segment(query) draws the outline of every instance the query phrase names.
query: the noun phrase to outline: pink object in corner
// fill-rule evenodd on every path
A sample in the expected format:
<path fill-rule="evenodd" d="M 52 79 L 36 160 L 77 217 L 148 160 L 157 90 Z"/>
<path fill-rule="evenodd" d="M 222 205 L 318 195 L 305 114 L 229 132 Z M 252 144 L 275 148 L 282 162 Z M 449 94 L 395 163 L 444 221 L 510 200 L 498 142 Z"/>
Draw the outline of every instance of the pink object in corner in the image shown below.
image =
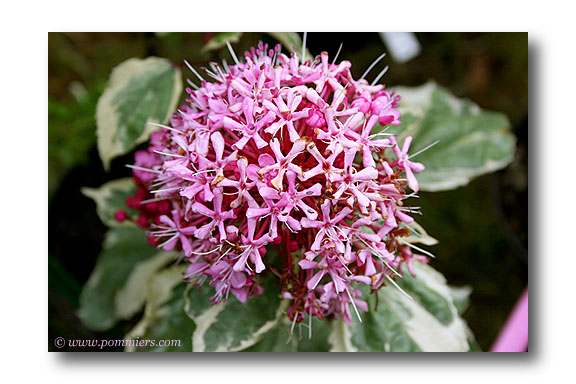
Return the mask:
<path fill-rule="evenodd" d="M 516 304 L 512 312 L 507 320 L 491 350 L 491 352 L 526 352 L 528 349 L 528 289 L 527 287 Z"/>

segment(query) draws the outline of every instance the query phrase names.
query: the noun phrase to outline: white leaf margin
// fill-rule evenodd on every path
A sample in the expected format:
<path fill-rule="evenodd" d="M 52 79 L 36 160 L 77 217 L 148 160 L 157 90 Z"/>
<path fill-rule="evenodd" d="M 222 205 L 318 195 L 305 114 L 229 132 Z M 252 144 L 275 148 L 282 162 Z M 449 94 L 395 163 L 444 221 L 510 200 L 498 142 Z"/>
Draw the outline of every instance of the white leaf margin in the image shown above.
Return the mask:
<path fill-rule="evenodd" d="M 130 274 L 123 288 L 117 292 L 115 300 L 116 315 L 121 319 L 129 319 L 143 308 L 149 295 L 146 288 L 150 285 L 155 274 L 163 267 L 177 259 L 177 252 L 159 252 L 148 260 L 138 263 Z"/>
<path fill-rule="evenodd" d="M 217 320 L 218 314 L 225 310 L 226 303 L 218 303 L 199 315 L 190 317 L 196 324 L 196 328 L 193 334 L 192 339 L 193 352 L 206 352 L 206 347 L 204 336 L 209 329 Z M 213 352 L 237 352 L 248 348 L 259 342 L 266 333 L 274 327 L 285 317 L 289 302 L 286 300 L 282 300 L 273 319 L 265 323 L 253 333 L 241 341 L 239 345 L 232 347 L 229 345 L 221 345 Z"/>
<path fill-rule="evenodd" d="M 129 177 L 126 178 L 122 178 L 110 181 L 97 188 L 83 187 L 81 189 L 81 193 L 87 197 L 92 199 L 96 204 L 96 210 L 99 217 L 104 224 L 110 228 L 115 227 L 130 226 L 135 228 L 135 224 L 129 220 L 119 222 L 112 217 L 112 219 L 107 217 L 108 199 L 112 194 L 114 190 L 129 191 L 136 188 L 133 179 Z"/>
<path fill-rule="evenodd" d="M 413 265 L 417 276 L 423 283 L 446 299 L 449 304 L 454 320 L 448 325 L 443 324 L 414 300 L 409 298 L 392 285 L 381 289 L 387 292 L 379 292 L 380 298 L 380 305 L 386 305 L 386 301 L 392 300 L 407 309 L 412 314 L 411 318 L 404 322 L 406 331 L 410 337 L 419 347 L 424 352 L 468 352 L 469 348 L 468 340 L 471 334 L 467 325 L 463 319 L 459 317 L 458 312 L 453 302 L 453 290 L 448 286 L 445 277 L 429 266 L 419 262 L 414 262 Z M 329 340 L 331 347 L 330 352 L 356 352 L 359 350 L 352 344 L 352 335 L 349 327 L 342 319 L 337 319 L 333 322 Z"/>
<path fill-rule="evenodd" d="M 429 81 L 420 86 L 410 87 L 399 86 L 394 89 L 402 98 L 399 109 L 402 114 L 412 114 L 417 118 L 417 122 L 411 124 L 399 134 L 398 140 L 402 141 L 408 136 L 413 136 L 417 135 L 420 128 L 419 122 L 422 120 L 431 104 L 432 100 L 432 94 L 436 91 L 445 91 L 446 101 L 456 115 L 460 114 L 465 104 L 469 112 L 473 115 L 481 114 L 482 110 L 478 105 L 468 100 L 458 98 L 447 90 L 441 87 L 435 81 Z M 420 190 L 428 192 L 435 192 L 449 190 L 468 185 L 471 180 L 479 176 L 500 170 L 504 168 L 512 162 L 515 153 L 513 153 L 507 158 L 497 162 L 489 158 L 482 167 L 472 168 L 451 168 L 443 172 L 435 169 L 433 180 L 419 180 Z M 477 139 L 481 138 L 482 133 L 478 131 L 473 139 Z M 426 177 L 431 178 L 432 174 Z"/>
<path fill-rule="evenodd" d="M 137 145 L 144 142 L 149 138 L 150 134 L 158 128 L 148 123 L 142 133 L 132 145 L 131 148 L 126 148 L 123 144 L 115 139 L 119 120 L 117 114 L 113 101 L 117 94 L 125 89 L 126 85 L 131 81 L 133 77 L 159 67 L 159 66 L 172 67 L 174 71 L 174 86 L 166 116 L 160 121 L 148 120 L 153 123 L 165 123 L 176 109 L 182 92 L 183 86 L 180 69 L 173 66 L 168 59 L 157 57 L 149 57 L 144 59 L 134 58 L 129 59 L 121 63 L 113 69 L 106 88 L 98 101 L 96 109 L 97 139 L 97 146 L 101 160 L 106 171 L 110 170 L 110 163 L 113 158 L 126 153 Z"/>

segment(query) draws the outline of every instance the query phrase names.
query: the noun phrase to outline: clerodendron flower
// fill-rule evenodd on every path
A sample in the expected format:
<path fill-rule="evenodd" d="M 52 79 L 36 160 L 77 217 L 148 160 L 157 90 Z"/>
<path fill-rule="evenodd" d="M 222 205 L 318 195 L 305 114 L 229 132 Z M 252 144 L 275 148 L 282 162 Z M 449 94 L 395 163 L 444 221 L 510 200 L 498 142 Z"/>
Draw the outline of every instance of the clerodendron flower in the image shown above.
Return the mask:
<path fill-rule="evenodd" d="M 263 273 L 273 273 L 278 279 L 278 293 L 290 301 L 288 315 L 291 321 L 300 322 L 307 316 L 325 317 L 334 314 L 351 323 L 351 309 L 368 311 L 367 303 L 359 298 L 363 295 L 353 284 L 366 284 L 374 292 L 387 283 L 394 284 L 404 265 L 412 274 L 411 261 L 415 258 L 426 262 L 426 256 L 413 254 L 410 246 L 401 239 L 410 233 L 401 223 L 411 223 L 411 210 L 402 201 L 418 192 L 418 182 L 414 174 L 423 171 L 424 165 L 412 161 L 408 154 L 412 138 L 407 137 L 400 148 L 393 135 L 385 133 L 387 125 L 400 125 L 398 106 L 399 96 L 363 79 L 355 80 L 350 72 L 351 62 L 329 63 L 326 51 L 311 61 L 303 62 L 296 53 L 288 56 L 261 43 L 244 54 L 244 60 L 233 65 L 212 63 L 205 71 L 212 81 L 201 80 L 201 86 L 186 89 L 188 97 L 170 122 L 152 135 L 149 148 L 136 153 L 132 176 L 140 189 L 130 203 L 142 212 L 136 223 L 146 228 L 150 243 L 166 250 L 181 249 L 190 263 L 184 279 L 194 284 L 207 283 L 214 288 L 213 303 L 228 300 L 230 293 L 242 302 L 264 291 L 258 281 Z M 275 247 L 278 255 L 273 258 L 266 248 Z"/>

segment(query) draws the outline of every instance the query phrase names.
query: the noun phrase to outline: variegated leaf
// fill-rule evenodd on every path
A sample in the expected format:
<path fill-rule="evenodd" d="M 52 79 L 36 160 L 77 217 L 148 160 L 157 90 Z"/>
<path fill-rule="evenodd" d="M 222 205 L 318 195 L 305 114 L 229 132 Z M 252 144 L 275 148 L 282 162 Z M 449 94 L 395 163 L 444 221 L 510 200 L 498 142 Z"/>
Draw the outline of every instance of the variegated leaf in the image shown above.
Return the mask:
<path fill-rule="evenodd" d="M 341 320 L 335 321 L 330 337 L 332 351 L 348 352 L 357 351 L 390 352 L 463 352 L 471 349 L 468 342 L 469 331 L 464 321 L 459 316 L 453 298 L 451 289 L 447 285 L 443 276 L 425 264 L 413 262 L 417 278 L 407 275 L 397 281 L 402 290 L 391 285 L 383 288 L 378 292 L 377 308 L 372 307 L 369 312 L 361 314 L 362 322 L 353 317 L 353 323 L 350 327 Z"/>
<path fill-rule="evenodd" d="M 111 160 L 120 155 L 128 153 L 137 145 L 147 140 L 151 132 L 158 128 L 147 123 L 165 123 L 174 112 L 180 99 L 182 90 L 182 82 L 180 70 L 169 61 L 165 59 L 156 57 L 151 57 L 144 59 L 130 58 L 113 69 L 106 89 L 98 101 L 96 113 L 98 150 L 105 169 L 109 169 Z"/>
<path fill-rule="evenodd" d="M 122 222 L 118 222 L 114 217 L 115 212 L 120 209 L 124 209 L 133 220 L 137 217 L 138 212 L 127 207 L 125 202 L 128 197 L 134 195 L 136 187 L 132 178 L 123 178 L 108 182 L 98 188 L 91 188 L 85 187 L 80 190 L 84 195 L 94 200 L 96 204 L 96 210 L 100 219 L 107 227 L 134 226 L 133 222 L 129 220 Z"/>
<path fill-rule="evenodd" d="M 422 162 L 427 168 L 418 177 L 421 191 L 437 191 L 453 189 L 467 184 L 474 178 L 506 167 L 513 160 L 516 140 L 510 129 L 510 123 L 507 117 L 502 113 L 483 110 L 470 101 L 457 98 L 443 88 L 432 82 L 430 82 L 418 87 L 397 87 L 396 91 L 402 98 L 399 103 L 402 125 L 390 128 L 387 132 L 400 134 L 398 140 L 401 145 L 405 137 L 412 136 L 411 153 L 416 153 L 438 140 L 438 144 L 414 157 L 414 161 Z"/>
<path fill-rule="evenodd" d="M 83 288 L 80 298 L 80 308 L 77 314 L 85 326 L 91 329 L 102 331 L 111 328 L 119 319 L 115 306 L 116 294 L 125 284 L 135 265 L 140 262 L 148 259 L 158 251 L 154 247 L 148 245 L 143 231 L 136 227 L 120 227 L 111 229 L 107 232 L 102 251 L 98 259 L 95 267 L 87 283 Z"/>

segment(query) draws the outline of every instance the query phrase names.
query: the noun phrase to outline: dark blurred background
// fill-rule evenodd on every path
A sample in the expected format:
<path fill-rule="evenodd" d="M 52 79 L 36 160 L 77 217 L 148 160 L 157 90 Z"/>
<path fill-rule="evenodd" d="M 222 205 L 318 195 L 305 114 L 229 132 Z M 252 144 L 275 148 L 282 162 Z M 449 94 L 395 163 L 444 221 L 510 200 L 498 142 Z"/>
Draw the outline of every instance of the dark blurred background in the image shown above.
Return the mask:
<path fill-rule="evenodd" d="M 423 214 L 418 221 L 440 244 L 428 248 L 438 256 L 430 264 L 444 274 L 451 285 L 472 287 L 471 304 L 464 314 L 482 350 L 489 350 L 515 302 L 528 282 L 528 33 L 416 33 L 422 52 L 407 63 L 397 63 L 388 55 L 367 77 L 372 80 L 386 64 L 391 67 L 381 81 L 391 88 L 397 85 L 416 86 L 432 80 L 449 89 L 457 96 L 470 99 L 483 108 L 505 113 L 510 119 L 518 144 L 514 161 L 504 170 L 477 178 L 467 186 L 445 192 L 421 192 L 419 201 Z M 184 58 L 194 65 L 205 65 L 211 60 L 231 59 L 226 49 L 208 52 L 201 49 L 214 33 L 48 33 L 48 106 L 49 132 L 48 165 L 49 181 L 48 304 L 48 350 L 58 350 L 53 343 L 56 336 L 68 339 L 120 339 L 133 324 L 125 322 L 106 332 L 94 332 L 83 327 L 76 316 L 79 295 L 95 264 L 106 228 L 97 217 L 94 203 L 80 193 L 81 186 L 98 187 L 107 181 L 131 175 L 124 165 L 133 161 L 131 154 L 113 160 L 110 173 L 104 171 L 96 149 L 95 107 L 112 68 L 130 57 L 162 56 L 182 66 Z M 326 51 L 333 57 L 342 43 L 339 60 L 350 59 L 354 76 L 358 78 L 387 47 L 378 33 L 307 33 L 307 46 L 313 55 Z M 275 44 L 275 40 L 267 34 L 247 33 L 234 46 L 237 53 L 261 41 Z M 190 72 L 183 68 L 183 73 L 188 77 Z"/>

